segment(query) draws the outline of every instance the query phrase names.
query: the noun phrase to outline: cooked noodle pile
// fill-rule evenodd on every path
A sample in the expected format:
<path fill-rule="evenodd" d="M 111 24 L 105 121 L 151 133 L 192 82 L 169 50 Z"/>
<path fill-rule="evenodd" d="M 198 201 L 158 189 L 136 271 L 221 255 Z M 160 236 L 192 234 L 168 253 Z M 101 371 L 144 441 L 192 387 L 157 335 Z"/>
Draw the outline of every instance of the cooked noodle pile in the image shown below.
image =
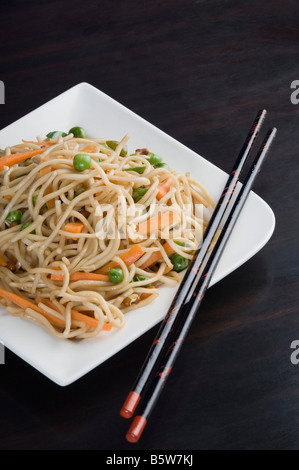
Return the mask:
<path fill-rule="evenodd" d="M 11 314 L 32 320 L 44 326 L 58 338 L 85 338 L 95 336 L 102 330 L 109 330 L 113 327 L 120 328 L 124 325 L 126 312 L 146 305 L 156 299 L 162 285 L 175 286 L 181 279 L 183 270 L 201 242 L 209 212 L 214 206 L 205 189 L 188 175 L 177 174 L 156 155 L 145 149 L 139 149 L 130 155 L 127 147 L 128 135 L 118 142 L 95 138 L 75 137 L 73 133 L 58 135 L 54 133 L 45 139 L 34 142 L 24 141 L 20 144 L 5 149 L 0 155 L 0 300 Z"/>

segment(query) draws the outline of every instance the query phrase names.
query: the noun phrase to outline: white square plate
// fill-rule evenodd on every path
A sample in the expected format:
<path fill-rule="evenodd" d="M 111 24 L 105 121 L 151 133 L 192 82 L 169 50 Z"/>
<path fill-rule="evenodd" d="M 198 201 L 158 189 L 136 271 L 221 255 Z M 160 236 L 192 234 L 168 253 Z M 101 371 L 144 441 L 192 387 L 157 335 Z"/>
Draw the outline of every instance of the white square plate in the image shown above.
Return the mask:
<path fill-rule="evenodd" d="M 147 148 L 160 155 L 178 172 L 190 171 L 191 175 L 205 186 L 216 202 L 226 180 L 227 174 L 111 98 L 87 83 L 81 83 L 62 94 L 0 131 L 0 148 L 17 143 L 22 139 L 33 140 L 38 136 L 44 136 L 51 130 L 66 130 L 76 125 L 84 127 L 90 137 L 108 137 L 119 141 L 126 133 L 130 134 L 129 151 L 139 148 Z M 75 381 L 102 363 L 161 321 L 166 314 L 176 289 L 163 287 L 157 300 L 148 306 L 126 314 L 126 324 L 124 329 L 101 333 L 98 337 L 77 343 L 61 340 L 53 337 L 41 327 L 26 320 L 9 315 L 3 307 L 0 308 L 0 339 L 5 346 L 57 384 L 65 387 Z M 259 196 L 251 192 L 233 232 L 213 278 L 213 285 L 240 266 L 260 250 L 272 235 L 275 224 L 275 218 L 271 209 Z"/>

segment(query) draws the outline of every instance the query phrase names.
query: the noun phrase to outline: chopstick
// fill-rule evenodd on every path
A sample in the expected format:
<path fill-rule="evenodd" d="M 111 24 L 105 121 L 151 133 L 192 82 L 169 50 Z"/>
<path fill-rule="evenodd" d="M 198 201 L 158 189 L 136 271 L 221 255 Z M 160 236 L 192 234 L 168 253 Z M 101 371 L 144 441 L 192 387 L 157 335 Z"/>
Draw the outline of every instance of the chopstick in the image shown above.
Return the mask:
<path fill-rule="evenodd" d="M 246 201 L 256 178 L 261 169 L 261 167 L 277 133 L 277 129 L 274 128 L 269 130 L 259 151 L 251 167 L 228 216 L 221 232 L 209 257 L 202 273 L 198 273 L 195 286 L 191 296 L 189 296 L 189 301 L 184 304 L 178 327 L 168 343 L 168 348 L 164 350 L 164 354 L 160 361 L 159 367 L 156 370 L 142 400 L 141 409 L 138 414 L 133 420 L 126 437 L 129 442 L 137 443 L 145 427 L 149 417 L 172 369 L 176 358 L 199 307 L 210 284 L 213 275 L 232 231 Z"/>
<path fill-rule="evenodd" d="M 254 142 L 258 135 L 267 114 L 266 110 L 262 109 L 257 114 L 236 160 L 227 179 L 226 183 L 206 229 L 201 247 L 196 252 L 191 262 L 190 262 L 183 280 L 180 285 L 166 316 L 163 321 L 136 380 L 123 405 L 120 412 L 121 416 L 125 418 L 131 418 L 135 411 L 142 394 L 154 367 L 163 349 L 175 322 L 180 313 L 180 309 L 187 297 L 198 272 L 202 265 L 207 254 L 210 250 L 212 244 L 234 192 L 247 159 L 253 146 Z"/>

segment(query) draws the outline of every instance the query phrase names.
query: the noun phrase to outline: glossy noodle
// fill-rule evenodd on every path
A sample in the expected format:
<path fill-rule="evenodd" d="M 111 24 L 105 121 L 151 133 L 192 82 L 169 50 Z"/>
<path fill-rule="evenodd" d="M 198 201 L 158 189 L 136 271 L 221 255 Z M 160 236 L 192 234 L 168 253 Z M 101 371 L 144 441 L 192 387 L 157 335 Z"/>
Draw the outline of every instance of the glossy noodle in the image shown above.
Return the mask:
<path fill-rule="evenodd" d="M 44 140 L 26 141 L 3 150 L 0 157 L 0 301 L 12 315 L 24 317 L 45 327 L 55 336 L 66 339 L 76 338 L 81 339 L 96 336 L 99 332 L 123 327 L 127 311 L 145 306 L 155 300 L 163 286 L 176 286 L 195 250 L 200 244 L 210 214 L 215 205 L 204 188 L 188 174 L 178 174 L 157 155 L 144 148 L 129 152 L 129 135 L 118 142 L 103 138 L 89 138 L 71 133 L 51 133 Z"/>

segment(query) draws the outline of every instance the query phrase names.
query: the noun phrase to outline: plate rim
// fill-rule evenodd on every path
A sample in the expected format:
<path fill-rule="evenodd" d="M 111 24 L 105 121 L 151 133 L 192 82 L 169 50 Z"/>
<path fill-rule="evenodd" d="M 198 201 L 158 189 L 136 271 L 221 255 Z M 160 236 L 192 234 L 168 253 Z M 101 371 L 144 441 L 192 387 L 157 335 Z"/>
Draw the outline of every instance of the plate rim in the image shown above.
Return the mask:
<path fill-rule="evenodd" d="M 100 94 L 116 105 L 140 120 L 152 129 L 159 132 L 160 134 L 173 142 L 194 155 L 200 157 L 208 167 L 215 171 L 221 172 L 224 176 L 228 176 L 228 173 L 191 149 L 179 141 L 122 104 L 99 89 L 85 81 L 82 81 L 57 95 L 6 126 L 0 130 L 0 135 L 8 130 L 12 127 L 31 117 L 32 115 L 58 100 L 67 94 L 79 88 L 88 88 L 93 91 Z M 144 330 L 131 335 L 126 342 L 122 342 L 122 346 L 118 350 L 106 355 L 102 360 L 94 362 L 69 375 L 50 372 L 37 364 L 24 354 L 20 355 L 17 348 L 12 344 L 1 339 L 2 336 L 0 331 L 0 339 L 8 349 L 56 384 L 60 386 L 68 386 L 94 369 L 129 345 L 160 322 L 162 320 L 158 320 L 149 327 L 145 325 Z M 210 287 L 219 282 L 244 264 L 261 250 L 269 241 L 276 227 L 276 220 L 274 212 L 266 201 L 252 190 L 249 197 L 255 198 L 264 208 L 267 212 L 269 217 L 269 225 L 267 233 L 264 237 L 260 244 L 255 247 L 255 250 L 248 254 L 248 256 L 242 259 L 242 262 L 233 267 L 225 274 L 217 278 L 211 283 Z M 21 319 L 17 319 L 28 323 L 28 320 Z"/>

